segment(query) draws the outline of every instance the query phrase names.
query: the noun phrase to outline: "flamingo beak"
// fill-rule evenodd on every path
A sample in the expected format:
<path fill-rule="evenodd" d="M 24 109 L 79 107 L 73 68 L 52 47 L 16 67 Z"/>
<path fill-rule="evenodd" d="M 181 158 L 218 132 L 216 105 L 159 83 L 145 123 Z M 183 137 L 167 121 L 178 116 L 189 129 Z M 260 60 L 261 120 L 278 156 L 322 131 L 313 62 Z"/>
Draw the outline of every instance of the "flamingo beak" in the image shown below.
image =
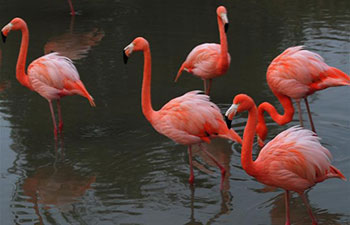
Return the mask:
<path fill-rule="evenodd" d="M 129 55 L 133 52 L 134 46 L 134 44 L 132 43 L 130 44 L 124 48 L 123 53 L 123 59 L 125 64 L 127 63 Z"/>
<path fill-rule="evenodd" d="M 229 27 L 229 23 L 226 23 L 224 26 L 225 33 L 227 33 Z"/>
<path fill-rule="evenodd" d="M 124 64 L 127 64 L 128 58 L 128 57 L 125 52 L 125 50 L 123 50 L 123 58 Z"/>
<path fill-rule="evenodd" d="M 6 41 L 6 37 L 7 38 L 3 33 L 1 30 L 1 34 L 3 43 L 7 42 Z"/>
<path fill-rule="evenodd" d="M 221 16 L 222 21 L 224 24 L 224 30 L 226 34 L 229 27 L 229 23 L 228 21 L 227 14 L 226 13 L 222 13 Z"/>
<path fill-rule="evenodd" d="M 225 116 L 225 120 L 228 128 L 230 129 L 231 127 L 231 123 L 234 116 L 237 112 L 237 111 L 239 104 L 232 104 L 228 110 L 226 111 Z"/>
<path fill-rule="evenodd" d="M 2 39 L 5 44 L 6 40 L 8 34 L 11 30 L 13 26 L 13 25 L 12 23 L 8 23 L 7 25 L 2 28 L 1 33 Z"/>

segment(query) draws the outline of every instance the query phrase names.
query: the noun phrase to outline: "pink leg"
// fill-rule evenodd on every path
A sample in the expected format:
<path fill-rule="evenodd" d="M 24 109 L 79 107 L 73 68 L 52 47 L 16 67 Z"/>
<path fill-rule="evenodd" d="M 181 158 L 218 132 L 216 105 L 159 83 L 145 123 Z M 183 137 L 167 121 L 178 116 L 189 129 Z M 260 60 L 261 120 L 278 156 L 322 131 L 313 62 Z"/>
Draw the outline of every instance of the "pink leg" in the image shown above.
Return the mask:
<path fill-rule="evenodd" d="M 312 212 L 312 210 L 304 193 L 303 193 L 301 194 L 300 195 L 300 196 L 302 199 L 307 208 L 309 214 L 312 220 L 312 225 L 318 225 L 317 221 Z"/>
<path fill-rule="evenodd" d="M 315 127 L 312 119 L 311 113 L 308 102 L 307 97 L 304 98 L 308 114 L 312 130 L 312 131 L 316 133 Z"/>
<path fill-rule="evenodd" d="M 208 91 L 207 88 L 207 80 L 205 79 L 203 79 L 204 85 L 204 91 L 206 95 Z"/>
<path fill-rule="evenodd" d="M 304 127 L 303 122 L 301 108 L 300 104 L 300 100 L 296 100 L 297 108 L 298 108 L 298 112 L 300 124 L 303 128 Z"/>
<path fill-rule="evenodd" d="M 70 1 L 72 0 L 68 0 L 69 5 L 71 10 L 71 15 L 74 16 L 75 16 L 75 13 L 72 2 Z"/>
<path fill-rule="evenodd" d="M 221 172 L 221 180 L 220 189 L 223 190 L 223 185 L 226 172 L 226 170 L 215 158 L 215 157 L 204 148 L 203 148 L 201 144 L 199 144 L 199 146 L 201 149 L 201 150 L 205 152 L 211 160 L 213 160 L 216 165 L 220 168 Z"/>
<path fill-rule="evenodd" d="M 209 81 L 207 89 L 207 93 L 205 94 L 209 95 L 210 93 L 212 83 L 212 79 L 209 79 Z"/>
<path fill-rule="evenodd" d="M 56 140 L 57 138 L 57 129 L 55 117 L 53 109 L 52 103 L 53 102 L 49 101 L 49 105 L 51 113 L 53 123 L 54 129 L 54 134 Z"/>
<path fill-rule="evenodd" d="M 191 145 L 189 145 L 188 148 L 189 161 L 190 167 L 190 174 L 189 181 L 190 185 L 193 185 L 194 181 L 193 165 L 192 162 L 192 152 Z"/>
<path fill-rule="evenodd" d="M 285 205 L 286 217 L 286 221 L 285 225 L 290 225 L 290 219 L 289 204 L 289 198 L 290 200 L 289 191 L 287 190 L 285 190 Z"/>
<path fill-rule="evenodd" d="M 63 125 L 63 119 L 62 121 L 61 110 L 60 101 L 58 98 L 57 103 L 58 114 L 59 122 L 59 133 L 62 133 Z"/>

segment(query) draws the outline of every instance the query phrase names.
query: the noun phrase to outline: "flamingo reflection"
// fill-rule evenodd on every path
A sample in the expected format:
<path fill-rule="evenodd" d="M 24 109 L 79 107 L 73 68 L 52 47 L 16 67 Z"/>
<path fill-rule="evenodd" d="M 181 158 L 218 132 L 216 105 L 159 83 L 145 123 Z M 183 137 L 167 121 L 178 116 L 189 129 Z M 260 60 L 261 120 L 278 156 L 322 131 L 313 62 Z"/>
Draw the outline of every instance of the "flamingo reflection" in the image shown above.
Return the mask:
<path fill-rule="evenodd" d="M 74 32 L 74 23 L 75 17 L 71 16 L 70 31 L 61 35 L 52 38 L 45 44 L 44 49 L 44 54 L 48 54 L 52 52 L 58 52 L 60 55 L 65 56 L 73 60 L 77 60 L 86 57 L 88 53 L 92 47 L 97 45 L 101 41 L 104 36 L 104 31 L 94 27 L 91 31 L 87 32 Z"/>
<path fill-rule="evenodd" d="M 271 203 L 272 207 L 270 211 L 271 225 L 275 225 L 284 224 L 285 218 L 285 212 L 284 193 L 279 194 L 281 195 L 276 196 L 269 200 Z M 302 201 L 298 198 L 293 198 L 291 195 L 290 203 L 290 207 L 292 216 L 292 220 L 293 224 L 308 225 L 310 224 L 310 219 L 308 214 Z M 342 224 L 340 221 L 343 216 L 342 214 L 334 213 L 330 213 L 325 209 L 316 208 L 311 206 L 313 212 L 317 212 L 317 218 L 320 224 L 331 224 L 338 225 Z"/>
<path fill-rule="evenodd" d="M 230 167 L 231 157 L 233 153 L 232 149 L 231 148 L 231 144 L 226 141 L 228 140 L 226 140 L 218 138 L 211 141 L 213 142 L 209 144 L 202 144 L 202 147 L 206 149 L 219 163 L 221 163 L 226 170 L 226 174 L 224 178 L 223 187 L 222 191 L 227 191 L 230 189 L 229 178 L 231 174 L 230 171 Z M 202 161 L 207 164 L 207 166 L 216 167 L 216 165 L 214 161 L 207 156 L 200 148 L 196 146 L 196 147 L 193 148 L 193 156 L 197 156 L 201 158 L 201 162 Z M 213 174 L 214 172 L 212 170 L 208 169 L 197 160 L 195 160 L 194 162 L 193 160 L 193 165 L 203 172 L 209 174 Z"/>
<path fill-rule="evenodd" d="M 91 184 L 95 182 L 96 178 L 95 176 L 90 176 L 82 175 L 75 171 L 71 165 L 63 165 L 59 166 L 50 166 L 39 168 L 35 174 L 27 178 L 22 187 L 25 195 L 29 197 L 28 201 L 33 203 L 35 212 L 39 218 L 40 224 L 44 224 L 40 213 L 39 204 L 43 205 L 43 209 L 49 209 L 53 207 L 56 207 L 62 211 L 67 211 L 72 207 L 73 203 L 78 202 L 81 197 L 85 194 L 88 189 L 92 189 Z"/>

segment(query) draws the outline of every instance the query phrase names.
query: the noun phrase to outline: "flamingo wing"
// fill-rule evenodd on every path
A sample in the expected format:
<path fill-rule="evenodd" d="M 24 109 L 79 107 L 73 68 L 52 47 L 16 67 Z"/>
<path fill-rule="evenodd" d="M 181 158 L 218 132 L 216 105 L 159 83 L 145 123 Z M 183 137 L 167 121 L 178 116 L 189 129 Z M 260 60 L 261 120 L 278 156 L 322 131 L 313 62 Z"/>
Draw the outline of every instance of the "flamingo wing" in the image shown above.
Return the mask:
<path fill-rule="evenodd" d="M 76 68 L 70 59 L 66 57 L 62 56 L 57 53 L 50 53 L 39 58 L 34 61 L 29 65 L 28 70 L 28 76 L 33 89 L 45 98 L 49 100 L 58 99 L 63 96 L 70 95 L 78 94 L 88 98 L 90 102 L 90 104 L 94 105 L 92 97 L 88 93 L 85 87 L 81 81 L 78 72 Z"/>
<path fill-rule="evenodd" d="M 221 50 L 221 46 L 219 44 L 211 43 L 207 43 L 196 46 L 191 52 L 190 52 L 186 59 L 185 63 L 185 68 L 188 70 L 192 73 L 196 75 L 206 79 L 209 78 L 214 78 L 211 76 L 215 75 L 217 66 L 218 59 L 220 55 Z M 228 52 L 228 58 L 230 64 L 230 56 Z"/>
<path fill-rule="evenodd" d="M 262 175 L 256 178 L 263 183 L 273 186 L 281 187 L 287 190 L 292 190 L 298 192 L 302 191 L 329 177 L 337 177 L 344 178 L 344 176 L 334 167 L 329 163 L 332 157 L 330 152 L 320 144 L 320 138 L 316 136 L 312 131 L 304 129 L 298 126 L 294 126 L 280 133 L 262 149 L 256 162 L 262 166 Z"/>
<path fill-rule="evenodd" d="M 181 96 L 170 101 L 159 110 L 157 120 L 153 123 L 156 130 L 177 142 L 185 145 L 197 143 L 204 141 L 209 141 L 209 137 L 219 135 L 221 126 L 226 128 L 219 108 L 209 100 L 209 96 L 205 95 L 200 91 L 191 91 L 182 96 Z"/>

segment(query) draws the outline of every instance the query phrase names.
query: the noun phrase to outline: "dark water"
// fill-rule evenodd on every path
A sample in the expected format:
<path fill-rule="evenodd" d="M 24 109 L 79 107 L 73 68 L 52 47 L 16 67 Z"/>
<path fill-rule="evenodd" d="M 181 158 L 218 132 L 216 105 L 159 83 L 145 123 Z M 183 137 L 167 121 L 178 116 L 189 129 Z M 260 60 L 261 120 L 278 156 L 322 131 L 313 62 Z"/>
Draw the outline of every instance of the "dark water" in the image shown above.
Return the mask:
<path fill-rule="evenodd" d="M 72 20 L 66 0 L 44 1 L 28 1 L 12 0 L 0 2 L 0 25 L 6 25 L 15 15 L 26 19 L 30 33 L 30 41 L 27 63 L 31 61 L 47 52 L 61 47 L 73 57 L 81 78 L 96 101 L 97 108 L 91 108 L 86 100 L 77 96 L 63 98 L 62 103 L 64 126 L 64 137 L 55 145 L 47 100 L 21 86 L 15 78 L 15 66 L 19 48 L 20 32 L 11 32 L 5 45 L 1 43 L 0 94 L 0 146 L 1 150 L 0 191 L 1 224 L 226 224 L 253 225 L 284 224 L 284 199 L 282 190 L 267 188 L 247 175 L 240 166 L 240 147 L 223 140 L 215 140 L 205 147 L 229 170 L 224 192 L 220 192 L 220 174 L 218 169 L 196 149 L 195 154 L 195 187 L 192 191 L 188 184 L 189 167 L 186 147 L 178 145 L 154 131 L 141 113 L 140 96 L 143 54 L 135 54 L 126 67 L 122 62 L 121 50 L 137 36 L 143 36 L 150 41 L 153 60 L 152 98 L 154 107 L 158 109 L 169 100 L 190 90 L 202 89 L 202 81 L 184 73 L 177 84 L 173 82 L 178 68 L 188 53 L 195 45 L 205 42 L 219 42 L 215 10 L 219 3 L 215 1 L 147 1 L 73 0 L 73 5 L 81 13 Z M 227 74 L 213 81 L 212 99 L 223 111 L 228 108 L 234 95 L 244 92 L 252 96 L 256 102 L 269 101 L 281 108 L 267 86 L 265 78 L 266 68 L 273 58 L 289 46 L 301 45 L 322 55 L 328 64 L 350 73 L 350 0 L 328 1 L 324 0 L 304 1 L 221 1 L 219 2 L 227 7 L 230 26 L 228 33 L 229 52 L 232 58 L 231 66 Z M 334 155 L 333 164 L 349 178 L 350 174 L 349 134 L 350 88 L 340 87 L 318 92 L 310 98 L 315 124 L 324 144 Z M 350 183 L 334 179 L 316 185 L 307 195 L 320 224 L 350 224 Z M 291 216 L 293 224 L 312 224 L 301 199 L 293 194 L 291 201 Z M 269 140 L 286 128 L 269 123 Z M 247 115 L 242 115 L 235 120 L 235 129 L 242 133 Z M 294 120 L 289 126 L 298 124 L 296 114 Z"/>

